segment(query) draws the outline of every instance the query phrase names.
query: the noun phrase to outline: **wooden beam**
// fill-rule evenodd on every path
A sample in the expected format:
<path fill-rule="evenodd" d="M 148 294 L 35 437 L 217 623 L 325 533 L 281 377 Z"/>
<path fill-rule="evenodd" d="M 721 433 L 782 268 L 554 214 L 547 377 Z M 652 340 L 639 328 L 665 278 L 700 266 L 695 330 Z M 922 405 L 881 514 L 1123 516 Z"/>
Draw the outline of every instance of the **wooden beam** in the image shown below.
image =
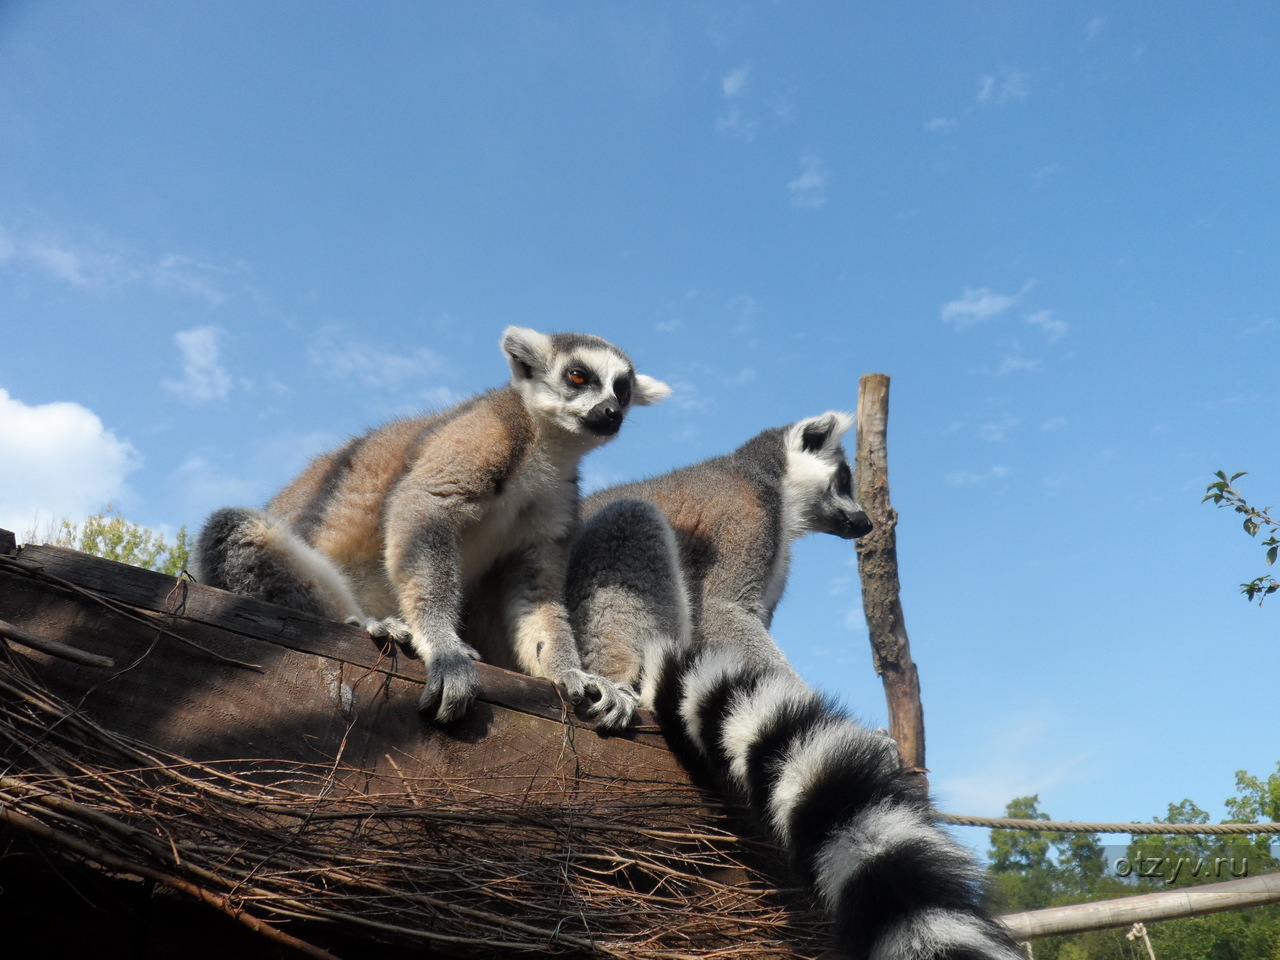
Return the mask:
<path fill-rule="evenodd" d="M 883 681 L 888 709 L 890 735 L 897 741 L 904 769 L 922 795 L 928 791 L 923 712 L 917 670 L 912 660 L 900 597 L 895 530 L 898 518 L 890 503 L 887 464 L 888 375 L 870 373 L 860 378 L 856 439 L 856 496 L 874 526 L 872 531 L 857 541 L 858 564 L 862 586 L 864 611 L 869 630 L 874 668 Z"/>
<path fill-rule="evenodd" d="M 1024 941 L 1046 937 L 1104 929 L 1126 927 L 1138 922 L 1146 923 L 1195 916 L 1280 902 L 1280 873 L 1260 876 L 1104 901 L 1049 908 L 1004 916 L 999 919 L 1017 940 Z"/>

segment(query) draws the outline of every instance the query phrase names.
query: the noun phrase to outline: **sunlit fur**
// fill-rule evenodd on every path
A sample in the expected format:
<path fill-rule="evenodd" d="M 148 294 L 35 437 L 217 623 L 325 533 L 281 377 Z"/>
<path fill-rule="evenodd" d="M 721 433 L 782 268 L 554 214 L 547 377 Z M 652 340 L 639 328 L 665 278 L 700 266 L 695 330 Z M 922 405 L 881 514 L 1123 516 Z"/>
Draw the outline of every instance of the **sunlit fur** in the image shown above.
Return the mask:
<path fill-rule="evenodd" d="M 668 741 L 689 765 L 711 775 L 744 799 L 830 916 L 836 948 L 850 957 L 931 960 L 970 958 L 1013 960 L 1022 956 L 986 909 L 983 873 L 975 859 L 936 824 L 932 805 L 914 793 L 900 766 L 895 743 L 885 735 L 862 728 L 786 670 L 773 666 L 746 668 L 723 647 L 708 646 L 671 657 L 661 665 L 654 707 Z"/>
<path fill-rule="evenodd" d="M 982 873 L 972 858 L 937 827 L 930 803 L 911 792 L 892 739 L 856 724 L 796 676 L 768 632 L 772 614 L 785 588 L 792 540 L 814 530 L 853 540 L 870 528 L 852 493 L 852 476 L 839 440 L 854 424 L 849 414 L 833 411 L 761 434 L 727 456 L 596 494 L 587 499 L 568 577 L 568 601 L 589 670 L 641 663 L 644 703 L 653 705 L 666 738 L 683 761 L 742 797 L 829 914 L 837 946 L 845 955 L 906 960 L 1019 957 L 1016 949 L 984 910 Z M 687 601 L 693 628 L 688 637 L 671 628 L 665 638 L 656 625 L 681 623 L 677 605 Z"/>
<path fill-rule="evenodd" d="M 630 407 L 656 402 L 670 393 L 667 385 L 636 372 L 627 354 L 604 340 L 583 334 L 549 334 L 509 326 L 500 341 L 511 371 L 510 383 L 435 414 L 393 421 L 318 457 L 261 511 L 233 507 L 216 512 L 205 525 L 192 552 L 197 575 L 205 583 L 327 617 L 357 622 L 377 638 L 393 640 L 423 659 L 427 677 L 419 708 L 438 721 L 454 720 L 467 709 L 479 689 L 473 658 L 486 658 L 564 684 L 572 701 L 588 700 L 587 712 L 609 729 L 627 725 L 634 711 L 635 693 L 582 669 L 562 599 L 566 552 L 578 520 L 578 474 L 580 457 L 614 437 Z"/>

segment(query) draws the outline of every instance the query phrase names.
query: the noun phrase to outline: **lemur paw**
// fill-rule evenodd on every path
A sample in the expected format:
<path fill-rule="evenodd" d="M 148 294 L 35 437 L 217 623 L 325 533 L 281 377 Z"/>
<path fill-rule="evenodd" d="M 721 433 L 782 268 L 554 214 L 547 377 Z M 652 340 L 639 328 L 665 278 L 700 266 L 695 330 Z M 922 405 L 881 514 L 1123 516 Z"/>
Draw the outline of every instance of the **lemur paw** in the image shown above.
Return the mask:
<path fill-rule="evenodd" d="M 382 650 L 389 651 L 393 641 L 402 653 L 414 659 L 419 657 L 412 643 L 412 634 L 407 624 L 398 617 L 390 617 L 380 620 L 375 618 L 351 616 L 345 619 L 344 623 L 362 627 Z"/>
<path fill-rule="evenodd" d="M 558 679 L 565 686 L 570 702 L 582 707 L 582 712 L 586 717 L 595 719 L 599 730 L 608 732 L 624 730 L 633 722 L 639 699 L 638 693 L 627 683 L 618 684 L 604 677 L 573 668 Z"/>
<path fill-rule="evenodd" d="M 463 716 L 479 692 L 480 686 L 477 672 L 473 661 L 482 659 L 477 651 L 460 640 L 447 645 L 427 650 L 423 658 L 426 669 L 426 683 L 418 703 L 418 710 L 439 723 L 449 723 Z"/>

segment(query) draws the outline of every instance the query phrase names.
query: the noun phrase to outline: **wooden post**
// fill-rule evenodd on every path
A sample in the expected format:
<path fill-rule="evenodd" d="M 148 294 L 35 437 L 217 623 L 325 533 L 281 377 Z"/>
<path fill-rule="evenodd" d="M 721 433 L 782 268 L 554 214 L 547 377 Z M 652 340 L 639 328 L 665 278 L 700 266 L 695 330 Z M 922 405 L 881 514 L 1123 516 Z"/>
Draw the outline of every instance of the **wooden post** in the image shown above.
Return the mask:
<path fill-rule="evenodd" d="M 860 378 L 856 436 L 856 496 L 875 528 L 857 542 L 858 562 L 874 667 L 884 684 L 891 736 L 897 741 L 903 767 L 922 795 L 928 791 L 925 757 L 924 725 L 917 670 L 911 658 L 900 598 L 895 529 L 898 517 L 890 504 L 887 465 L 888 375 L 870 373 Z"/>

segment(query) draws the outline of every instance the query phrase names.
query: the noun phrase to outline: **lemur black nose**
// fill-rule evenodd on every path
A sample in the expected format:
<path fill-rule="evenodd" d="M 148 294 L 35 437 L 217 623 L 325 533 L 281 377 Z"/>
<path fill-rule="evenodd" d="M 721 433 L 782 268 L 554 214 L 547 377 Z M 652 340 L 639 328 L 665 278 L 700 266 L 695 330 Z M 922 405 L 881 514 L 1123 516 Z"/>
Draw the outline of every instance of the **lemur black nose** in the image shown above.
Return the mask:
<path fill-rule="evenodd" d="M 616 399 L 608 398 L 595 405 L 586 415 L 584 419 L 587 426 L 592 432 L 601 435 L 611 435 L 618 432 L 623 418 L 622 408 Z"/>
<path fill-rule="evenodd" d="M 848 516 L 848 524 L 851 539 L 857 539 L 867 534 L 873 529 L 873 525 L 867 516 L 864 511 L 860 510 Z"/>

